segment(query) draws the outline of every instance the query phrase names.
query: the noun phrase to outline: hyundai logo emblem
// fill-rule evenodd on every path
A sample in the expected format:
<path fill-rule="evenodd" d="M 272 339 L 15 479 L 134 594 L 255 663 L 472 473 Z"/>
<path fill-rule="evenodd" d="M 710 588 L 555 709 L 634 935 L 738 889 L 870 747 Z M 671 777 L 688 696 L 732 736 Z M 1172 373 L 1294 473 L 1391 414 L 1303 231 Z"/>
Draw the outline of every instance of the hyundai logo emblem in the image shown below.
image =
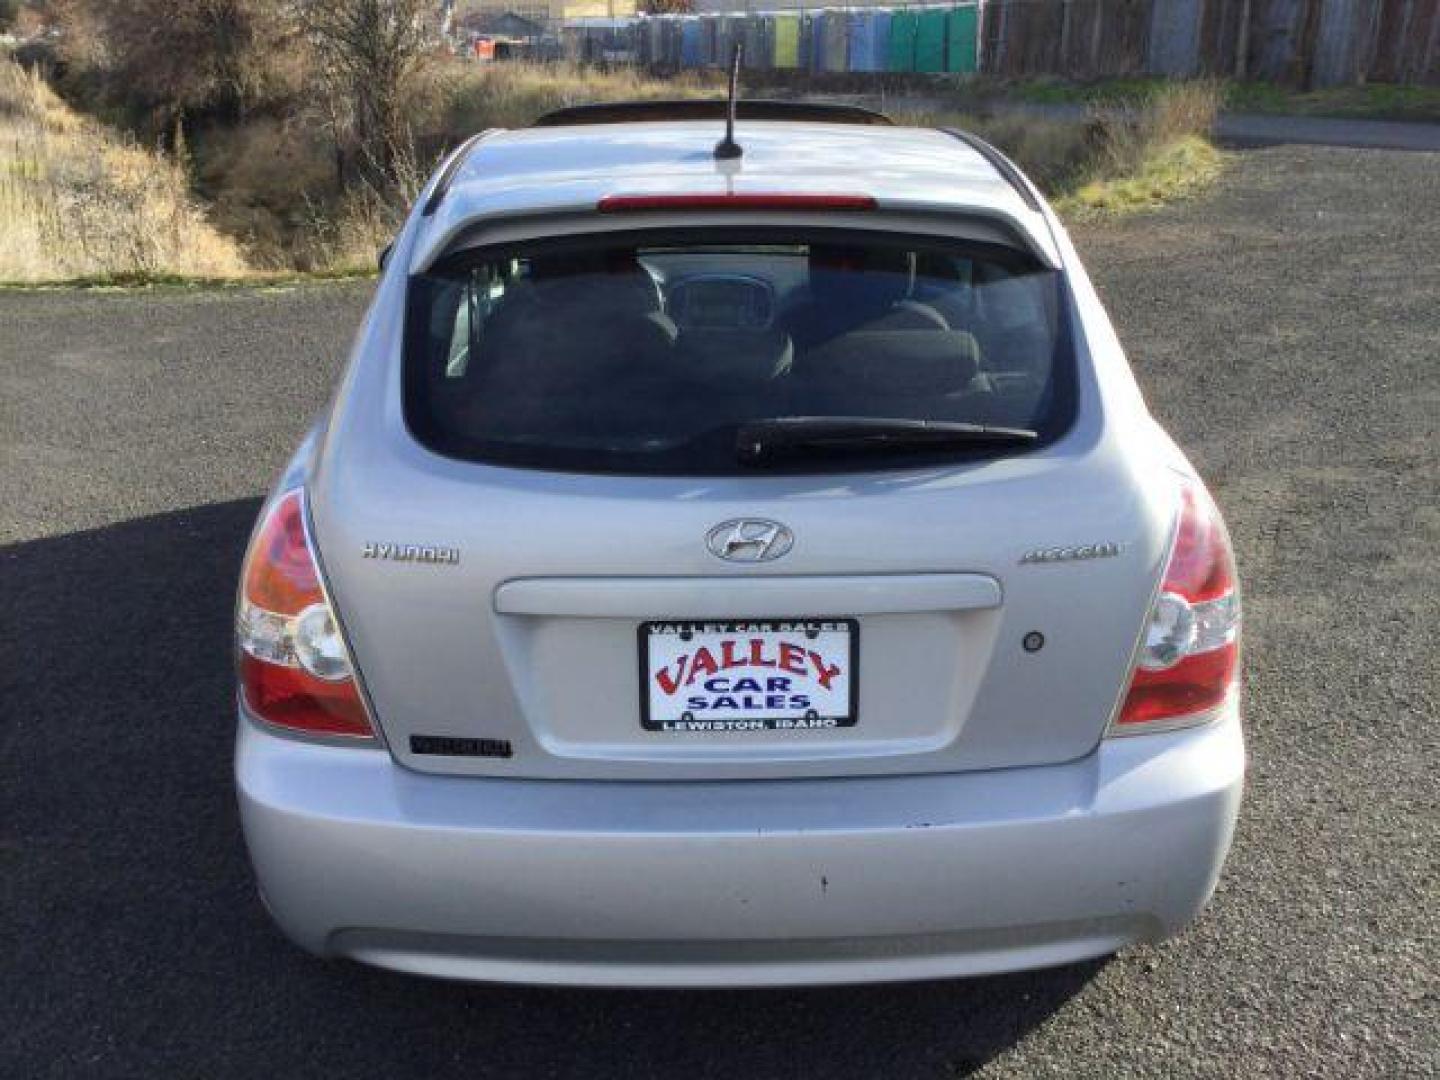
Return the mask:
<path fill-rule="evenodd" d="M 719 558 L 737 562 L 758 562 L 778 559 L 790 551 L 794 543 L 794 536 L 786 526 L 772 520 L 753 518 L 730 519 L 717 525 L 708 532 L 706 539 L 709 550 Z"/>

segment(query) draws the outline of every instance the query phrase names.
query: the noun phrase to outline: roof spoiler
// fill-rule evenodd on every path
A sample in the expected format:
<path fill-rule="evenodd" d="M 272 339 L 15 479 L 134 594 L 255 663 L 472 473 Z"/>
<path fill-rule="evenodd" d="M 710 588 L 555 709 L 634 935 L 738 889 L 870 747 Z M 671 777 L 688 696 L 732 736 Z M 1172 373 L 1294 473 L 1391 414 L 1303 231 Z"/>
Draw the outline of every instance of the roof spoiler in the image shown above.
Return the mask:
<path fill-rule="evenodd" d="M 491 128 L 470 136 L 456 148 L 445 163 L 432 191 L 421 209 L 421 217 L 431 217 L 443 202 L 457 174 L 476 145 L 500 129 Z"/>
<path fill-rule="evenodd" d="M 532 127 L 545 127 L 661 121 L 701 120 L 724 121 L 729 113 L 726 99 L 680 99 L 615 102 L 569 106 L 546 113 L 533 122 Z M 741 99 L 736 102 L 737 120 L 808 122 L 881 126 L 891 126 L 894 122 L 883 113 L 853 105 L 764 99 Z"/>
<path fill-rule="evenodd" d="M 970 132 L 955 128 L 943 127 L 938 130 L 968 145 L 983 157 L 1016 192 L 1027 207 L 1032 211 L 1041 212 L 1041 206 L 1027 182 L 1011 161 L 991 144 Z"/>

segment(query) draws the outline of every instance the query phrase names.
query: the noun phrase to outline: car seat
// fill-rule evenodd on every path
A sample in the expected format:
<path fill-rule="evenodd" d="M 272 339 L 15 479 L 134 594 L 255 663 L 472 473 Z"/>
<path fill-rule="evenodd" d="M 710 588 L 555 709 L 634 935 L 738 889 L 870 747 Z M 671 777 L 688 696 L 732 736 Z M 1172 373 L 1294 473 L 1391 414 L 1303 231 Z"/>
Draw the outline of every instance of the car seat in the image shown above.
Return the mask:
<path fill-rule="evenodd" d="M 915 273 L 915 253 L 899 249 L 856 247 L 815 243 L 809 250 L 808 297 L 793 309 L 786 323 L 798 348 L 816 347 L 843 334 L 860 331 L 946 330 L 948 325 L 934 309 L 911 298 Z"/>

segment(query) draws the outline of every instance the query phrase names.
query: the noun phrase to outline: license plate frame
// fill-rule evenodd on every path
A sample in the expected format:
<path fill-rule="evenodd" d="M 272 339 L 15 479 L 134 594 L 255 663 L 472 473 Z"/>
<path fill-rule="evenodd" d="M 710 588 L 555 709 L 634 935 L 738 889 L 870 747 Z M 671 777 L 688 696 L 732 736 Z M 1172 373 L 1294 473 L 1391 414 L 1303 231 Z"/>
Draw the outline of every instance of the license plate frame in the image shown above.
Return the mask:
<path fill-rule="evenodd" d="M 791 617 L 754 619 L 659 619 L 643 621 L 636 627 L 641 729 L 654 733 L 683 735 L 719 732 L 773 733 L 786 731 L 821 732 L 854 727 L 858 724 L 860 621 L 852 617 Z M 717 647 L 711 658 L 720 657 L 717 674 L 734 671 L 736 679 L 764 680 L 764 693 L 773 679 L 799 676 L 794 667 L 800 663 L 793 651 L 783 656 L 790 666 L 779 668 L 781 643 L 804 648 L 805 681 L 827 700 L 819 708 L 741 709 L 720 719 L 712 709 L 707 717 L 688 710 L 678 715 L 658 715 L 651 700 L 655 687 L 651 642 L 657 637 L 678 638 L 695 649 Z M 837 710 L 827 688 L 820 685 L 820 672 L 830 667 L 840 668 L 831 674 L 831 682 L 844 675 L 844 708 Z M 727 652 L 724 640 L 745 634 L 745 649 Z M 758 652 L 752 652 L 757 634 L 762 644 Z M 845 654 L 843 667 L 835 653 L 837 648 Z M 836 634 L 844 636 L 843 646 L 832 640 Z M 739 655 L 747 662 L 725 664 Z M 750 659 L 773 662 L 752 664 Z"/>

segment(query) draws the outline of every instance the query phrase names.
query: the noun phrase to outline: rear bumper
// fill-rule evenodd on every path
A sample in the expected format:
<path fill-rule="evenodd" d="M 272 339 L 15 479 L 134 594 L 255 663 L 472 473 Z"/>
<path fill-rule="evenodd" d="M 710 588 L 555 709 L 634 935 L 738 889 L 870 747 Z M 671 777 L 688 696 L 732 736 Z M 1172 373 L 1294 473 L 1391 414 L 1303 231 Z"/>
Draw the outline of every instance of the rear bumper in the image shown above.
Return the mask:
<path fill-rule="evenodd" d="M 1106 741 L 1093 755 L 1066 765 L 944 776 L 708 783 L 515 781 L 422 775 L 397 766 L 386 751 L 312 745 L 274 736 L 241 719 L 236 769 L 243 824 L 259 883 L 277 923 L 299 945 L 321 955 L 345 956 L 397 970 L 468 979 L 590 985 L 770 985 L 898 980 L 988 973 L 1071 962 L 1174 933 L 1208 900 L 1224 860 L 1241 796 L 1245 756 L 1238 717 L 1232 712 L 1203 729 Z"/>

